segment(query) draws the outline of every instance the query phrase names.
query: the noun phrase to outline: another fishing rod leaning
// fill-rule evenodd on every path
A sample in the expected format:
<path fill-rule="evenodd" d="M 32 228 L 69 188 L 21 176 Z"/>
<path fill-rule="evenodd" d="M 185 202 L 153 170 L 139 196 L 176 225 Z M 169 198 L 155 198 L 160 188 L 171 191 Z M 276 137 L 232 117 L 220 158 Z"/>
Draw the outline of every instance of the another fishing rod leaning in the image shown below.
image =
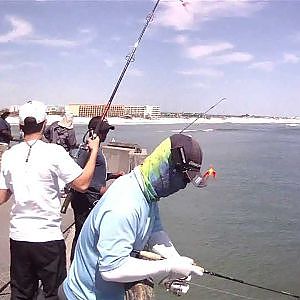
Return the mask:
<path fill-rule="evenodd" d="M 224 275 L 204 269 L 203 273 L 209 275 L 213 276 L 232 281 L 242 284 L 257 288 L 287 296 L 295 298 L 300 299 L 300 296 L 291 293 L 286 291 L 281 291 L 273 289 L 243 281 L 243 280 Z M 135 257 L 141 258 L 145 258 L 151 260 L 161 260 L 165 259 L 165 258 L 158 254 L 147 251 L 143 251 L 133 250 L 132 253 L 133 253 Z"/>
<path fill-rule="evenodd" d="M 187 129 L 193 124 L 201 117 L 205 116 L 206 114 L 220 103 L 225 100 L 227 99 L 225 98 L 220 99 L 217 103 L 216 103 L 208 109 L 193 121 L 190 123 L 180 131 L 180 134 L 184 132 Z"/>
<path fill-rule="evenodd" d="M 130 63 L 134 61 L 134 56 L 145 32 L 150 22 L 153 20 L 154 14 L 160 1 L 161 0 L 157 0 L 150 14 L 146 18 L 146 22 L 143 27 L 141 32 L 130 54 L 126 56 L 126 62 L 114 88 L 102 115 L 101 118 L 94 131 L 87 131 L 83 137 L 83 142 L 79 146 L 78 150 L 74 158 L 77 163 L 83 168 L 88 160 L 90 153 L 85 140 L 88 133 L 90 137 L 93 138 L 100 135 L 101 127 L 107 115 L 110 108 L 112 102 L 118 89 L 127 70 L 130 64 Z M 72 193 L 71 189 L 67 187 L 69 190 L 61 208 L 61 213 L 66 213 L 68 207 L 72 197 Z"/>
<path fill-rule="evenodd" d="M 11 281 L 10 281 L 6 283 L 0 288 L 0 296 L 2 296 L 1 293 L 10 285 Z"/>

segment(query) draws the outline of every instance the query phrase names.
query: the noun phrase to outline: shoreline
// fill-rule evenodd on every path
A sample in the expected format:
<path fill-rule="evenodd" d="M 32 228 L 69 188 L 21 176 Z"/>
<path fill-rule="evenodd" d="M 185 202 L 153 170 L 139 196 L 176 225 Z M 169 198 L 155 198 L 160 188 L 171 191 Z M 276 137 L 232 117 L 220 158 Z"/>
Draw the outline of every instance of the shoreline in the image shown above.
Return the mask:
<path fill-rule="evenodd" d="M 292 126 L 296 126 L 300 125 L 300 119 L 292 118 L 285 118 L 247 117 L 209 118 L 211 119 L 202 118 L 198 118 L 194 123 L 195 118 L 170 118 L 148 119 L 138 118 L 126 119 L 118 117 L 109 117 L 107 119 L 110 124 L 115 125 L 134 125 L 159 124 L 163 125 L 178 124 L 187 124 L 191 123 L 200 124 L 223 124 L 227 123 L 234 124 L 286 124 Z M 87 125 L 91 117 L 74 117 L 73 121 L 75 125 Z M 51 124 L 62 119 L 62 117 L 58 115 L 47 115 L 47 123 Z M 18 125 L 19 120 L 18 117 L 8 117 L 7 120 L 11 125 Z"/>

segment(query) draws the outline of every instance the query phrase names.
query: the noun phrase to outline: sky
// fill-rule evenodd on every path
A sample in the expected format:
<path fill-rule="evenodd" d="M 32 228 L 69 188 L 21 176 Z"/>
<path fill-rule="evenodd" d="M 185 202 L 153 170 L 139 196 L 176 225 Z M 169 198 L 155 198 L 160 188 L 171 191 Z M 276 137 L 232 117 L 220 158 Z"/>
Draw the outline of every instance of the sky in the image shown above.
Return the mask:
<path fill-rule="evenodd" d="M 204 1 L 160 0 L 155 15 L 137 49 L 134 61 L 130 65 L 113 100 L 113 104 L 139 105 L 159 105 L 164 112 L 204 112 L 224 96 L 227 100 L 222 102 L 210 113 L 223 114 L 242 114 L 276 116 L 300 116 L 300 0 L 269 1 L 242 0 L 208 0 Z M 50 105 L 65 105 L 71 103 L 107 103 L 126 62 L 126 56 L 131 52 L 146 21 L 146 17 L 153 9 L 155 2 L 150 0 L 64 1 L 9 1 L 1 0 L 0 5 L 0 107 L 25 103 L 29 100 L 38 100 Z"/>

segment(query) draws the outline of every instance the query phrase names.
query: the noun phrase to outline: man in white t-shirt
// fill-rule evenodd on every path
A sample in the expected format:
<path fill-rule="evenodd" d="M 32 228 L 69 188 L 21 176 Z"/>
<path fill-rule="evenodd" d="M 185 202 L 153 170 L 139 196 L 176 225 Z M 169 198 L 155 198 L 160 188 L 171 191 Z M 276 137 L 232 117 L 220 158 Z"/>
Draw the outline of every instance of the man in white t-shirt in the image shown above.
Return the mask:
<path fill-rule="evenodd" d="M 5 152 L 2 158 L 2 163 L 0 175 L 0 205 L 6 202 L 12 194 L 14 195 L 11 213 L 10 229 L 11 275 L 11 299 L 33 299 L 38 289 L 38 280 L 42 282 L 45 299 L 57 300 L 57 289 L 66 276 L 66 265 L 65 244 L 60 227 L 61 223 L 59 189 L 58 181 L 62 180 L 76 190 L 83 192 L 89 187 L 93 175 L 99 144 L 99 137 L 88 141 L 90 152 L 89 159 L 83 169 L 77 165 L 65 150 L 60 145 L 46 143 L 41 140 L 46 123 L 46 107 L 42 102 L 30 101 L 20 107 L 19 115 L 20 127 L 24 134 L 24 142 L 14 146 Z"/>

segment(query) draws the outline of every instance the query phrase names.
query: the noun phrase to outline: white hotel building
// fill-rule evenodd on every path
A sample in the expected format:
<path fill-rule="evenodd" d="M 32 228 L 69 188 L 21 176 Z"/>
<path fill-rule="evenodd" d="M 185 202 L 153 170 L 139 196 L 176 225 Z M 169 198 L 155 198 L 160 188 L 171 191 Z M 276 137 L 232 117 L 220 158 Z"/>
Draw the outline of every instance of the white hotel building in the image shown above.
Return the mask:
<path fill-rule="evenodd" d="M 126 116 L 146 118 L 152 119 L 159 118 L 161 114 L 159 106 L 143 105 L 122 105 L 119 104 L 115 105 L 111 105 L 107 117 L 121 117 Z M 70 104 L 65 106 L 65 111 L 71 112 L 74 116 L 85 117 L 91 117 L 95 116 L 100 115 L 105 111 L 106 104 Z"/>

